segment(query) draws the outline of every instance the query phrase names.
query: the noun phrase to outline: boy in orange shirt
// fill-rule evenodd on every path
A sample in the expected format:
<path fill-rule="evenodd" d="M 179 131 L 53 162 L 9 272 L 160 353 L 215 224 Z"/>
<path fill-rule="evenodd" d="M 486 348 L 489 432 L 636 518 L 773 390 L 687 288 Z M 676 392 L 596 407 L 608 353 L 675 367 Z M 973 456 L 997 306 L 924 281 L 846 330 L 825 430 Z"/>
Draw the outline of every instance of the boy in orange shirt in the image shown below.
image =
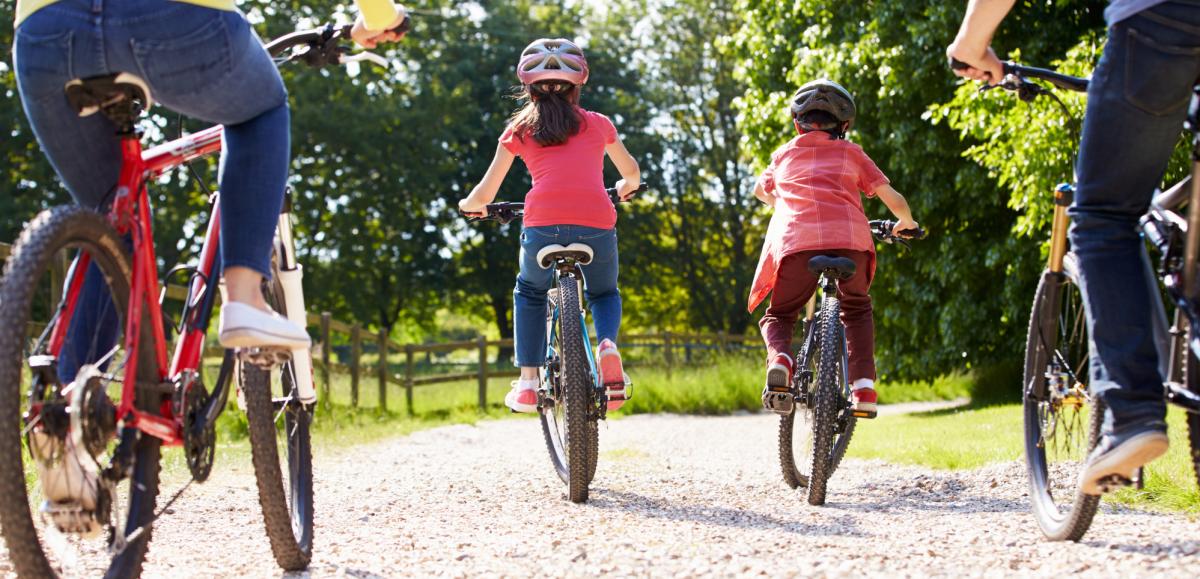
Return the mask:
<path fill-rule="evenodd" d="M 859 194 L 880 198 L 898 220 L 893 232 L 918 228 L 906 201 L 859 146 L 845 140 L 845 134 L 854 122 L 856 110 L 852 95 L 834 81 L 823 79 L 804 84 L 794 95 L 790 108 L 798 136 L 772 153 L 771 163 L 759 178 L 754 195 L 774 209 L 749 298 L 751 312 L 771 293 L 771 303 L 759 324 L 769 355 L 763 405 L 768 391 L 787 391 L 791 386 L 793 367 L 791 343 L 796 321 L 817 288 L 818 278 L 806 268 L 810 259 L 821 254 L 850 258 L 857 265 L 855 276 L 840 282 L 841 320 L 845 327 L 849 360 L 848 377 L 852 384 L 854 409 L 874 416 L 876 409 L 874 346 L 871 298 L 868 294 L 875 267 L 874 242 Z"/>

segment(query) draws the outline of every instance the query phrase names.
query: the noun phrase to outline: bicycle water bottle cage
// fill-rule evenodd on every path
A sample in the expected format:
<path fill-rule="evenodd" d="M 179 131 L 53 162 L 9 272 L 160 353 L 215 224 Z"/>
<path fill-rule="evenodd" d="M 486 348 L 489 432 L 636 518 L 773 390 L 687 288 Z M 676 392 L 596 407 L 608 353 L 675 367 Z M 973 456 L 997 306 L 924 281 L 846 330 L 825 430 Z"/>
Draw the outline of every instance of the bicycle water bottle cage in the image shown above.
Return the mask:
<path fill-rule="evenodd" d="M 151 94 L 148 85 L 141 79 L 129 73 L 119 73 L 69 81 L 64 88 L 68 101 L 81 117 L 87 117 L 99 112 L 111 120 L 124 133 L 132 133 L 134 124 L 142 112 L 152 106 Z"/>
<path fill-rule="evenodd" d="M 563 261 L 583 265 L 587 265 L 592 261 L 593 251 L 591 247 L 582 243 L 572 243 L 566 246 L 558 244 L 551 244 L 541 249 L 537 255 L 537 263 L 544 269 L 548 269 L 558 262 Z"/>
<path fill-rule="evenodd" d="M 853 276 L 856 272 L 856 264 L 849 258 L 834 256 L 817 256 L 810 259 L 808 263 L 808 268 L 810 272 L 817 276 L 827 274 L 839 280 L 844 280 Z"/>

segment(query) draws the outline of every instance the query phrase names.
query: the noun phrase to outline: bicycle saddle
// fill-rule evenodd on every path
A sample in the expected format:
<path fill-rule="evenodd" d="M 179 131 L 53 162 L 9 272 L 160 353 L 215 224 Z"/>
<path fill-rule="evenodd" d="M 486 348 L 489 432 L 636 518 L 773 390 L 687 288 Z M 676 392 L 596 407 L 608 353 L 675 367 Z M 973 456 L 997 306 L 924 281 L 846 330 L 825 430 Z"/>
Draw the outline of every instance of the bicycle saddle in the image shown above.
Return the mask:
<path fill-rule="evenodd" d="M 64 88 L 68 101 L 82 118 L 103 111 L 106 117 L 127 112 L 121 109 L 137 102 L 141 106 L 137 111 L 148 110 L 152 105 L 151 93 L 147 84 L 135 75 L 127 73 L 113 74 L 72 80 L 67 83 Z M 137 112 L 130 109 L 127 113 L 136 116 Z"/>
<path fill-rule="evenodd" d="M 856 265 L 851 259 L 843 257 L 826 255 L 813 257 L 808 263 L 808 269 L 815 275 L 819 276 L 827 272 L 834 277 L 841 280 L 847 279 L 853 276 L 856 271 Z"/>
<path fill-rule="evenodd" d="M 572 243 L 566 246 L 559 244 L 553 244 L 546 246 L 539 251 L 537 255 L 537 263 L 544 269 L 549 269 L 558 259 L 571 259 L 581 265 L 587 265 L 592 261 L 593 255 L 593 251 L 591 247 L 582 243 Z"/>

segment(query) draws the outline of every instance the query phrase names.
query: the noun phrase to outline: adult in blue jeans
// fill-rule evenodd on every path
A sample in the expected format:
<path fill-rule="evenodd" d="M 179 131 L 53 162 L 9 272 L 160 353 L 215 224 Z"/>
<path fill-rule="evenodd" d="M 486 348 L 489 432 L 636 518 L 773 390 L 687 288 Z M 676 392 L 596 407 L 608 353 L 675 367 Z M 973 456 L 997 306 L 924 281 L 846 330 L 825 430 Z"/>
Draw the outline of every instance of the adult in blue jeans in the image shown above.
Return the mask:
<path fill-rule="evenodd" d="M 125 72 L 144 79 L 157 103 L 193 118 L 226 125 L 220 165 L 222 264 L 229 299 L 221 310 L 219 338 L 224 347 L 307 347 L 310 341 L 305 329 L 272 312 L 261 295 L 261 280 L 270 273 L 271 244 L 286 185 L 289 162 L 289 118 L 287 94 L 277 69 L 233 0 L 176 1 L 160 0 L 17 0 L 14 68 L 24 109 L 42 149 L 78 204 L 103 210 L 117 184 L 121 157 L 115 126 L 100 114 L 81 118 L 67 101 L 63 87 L 69 80 Z M 96 269 L 91 270 L 70 333 L 60 365 L 60 376 L 68 382 L 92 351 L 83 352 L 98 335 L 114 340 L 118 330 L 106 303 L 112 303 Z M 401 36 L 389 31 L 403 21 L 404 11 L 387 0 L 359 0 L 361 14 L 351 36 L 367 48 Z"/>
<path fill-rule="evenodd" d="M 1092 344 L 1091 388 L 1107 406 L 1100 443 L 1090 456 L 1080 480 L 1082 491 L 1090 495 L 1105 492 L 1101 482 L 1114 476 L 1130 480 L 1135 470 L 1165 453 L 1168 448 L 1162 378 L 1151 324 L 1156 288 L 1137 226 L 1160 183 L 1185 119 L 1193 87 L 1200 78 L 1200 2 L 1176 0 L 1114 0 L 1107 6 L 1108 42 L 1092 77 L 1077 166 L 1077 189 L 1071 216 L 1070 240 L 1081 269 L 1081 286 Z M 989 46 L 994 32 L 1015 0 L 971 0 L 960 32 L 947 51 L 950 56 L 971 66 L 957 74 L 993 84 L 1003 79 L 1002 64 Z"/>

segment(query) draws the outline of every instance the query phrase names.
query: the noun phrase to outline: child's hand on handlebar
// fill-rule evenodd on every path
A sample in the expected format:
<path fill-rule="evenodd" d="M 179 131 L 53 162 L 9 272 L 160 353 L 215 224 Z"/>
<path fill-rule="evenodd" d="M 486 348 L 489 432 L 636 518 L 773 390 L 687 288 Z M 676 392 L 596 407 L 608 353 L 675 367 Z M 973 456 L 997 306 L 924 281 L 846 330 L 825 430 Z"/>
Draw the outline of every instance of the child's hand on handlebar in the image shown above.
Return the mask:
<path fill-rule="evenodd" d="M 918 223 L 914 220 L 910 218 L 906 219 L 900 217 L 892 230 L 892 235 L 903 238 L 911 238 L 912 236 L 911 232 L 919 229 Z"/>
<path fill-rule="evenodd" d="M 471 203 L 469 199 L 461 199 L 458 204 L 459 210 L 464 216 L 471 217 L 487 217 L 487 205 L 477 206 Z"/>
<path fill-rule="evenodd" d="M 639 187 L 639 184 L 634 184 L 629 182 L 625 179 L 621 179 L 616 182 L 615 187 L 620 201 L 627 201 L 635 195 Z"/>
<path fill-rule="evenodd" d="M 383 30 L 373 30 L 366 27 L 365 17 L 360 13 L 351 31 L 351 38 L 361 46 L 368 49 L 375 49 L 379 43 L 394 42 L 401 40 L 407 32 L 407 27 L 403 26 L 407 17 L 407 12 L 403 6 L 395 4 L 396 16 L 392 23 Z"/>

